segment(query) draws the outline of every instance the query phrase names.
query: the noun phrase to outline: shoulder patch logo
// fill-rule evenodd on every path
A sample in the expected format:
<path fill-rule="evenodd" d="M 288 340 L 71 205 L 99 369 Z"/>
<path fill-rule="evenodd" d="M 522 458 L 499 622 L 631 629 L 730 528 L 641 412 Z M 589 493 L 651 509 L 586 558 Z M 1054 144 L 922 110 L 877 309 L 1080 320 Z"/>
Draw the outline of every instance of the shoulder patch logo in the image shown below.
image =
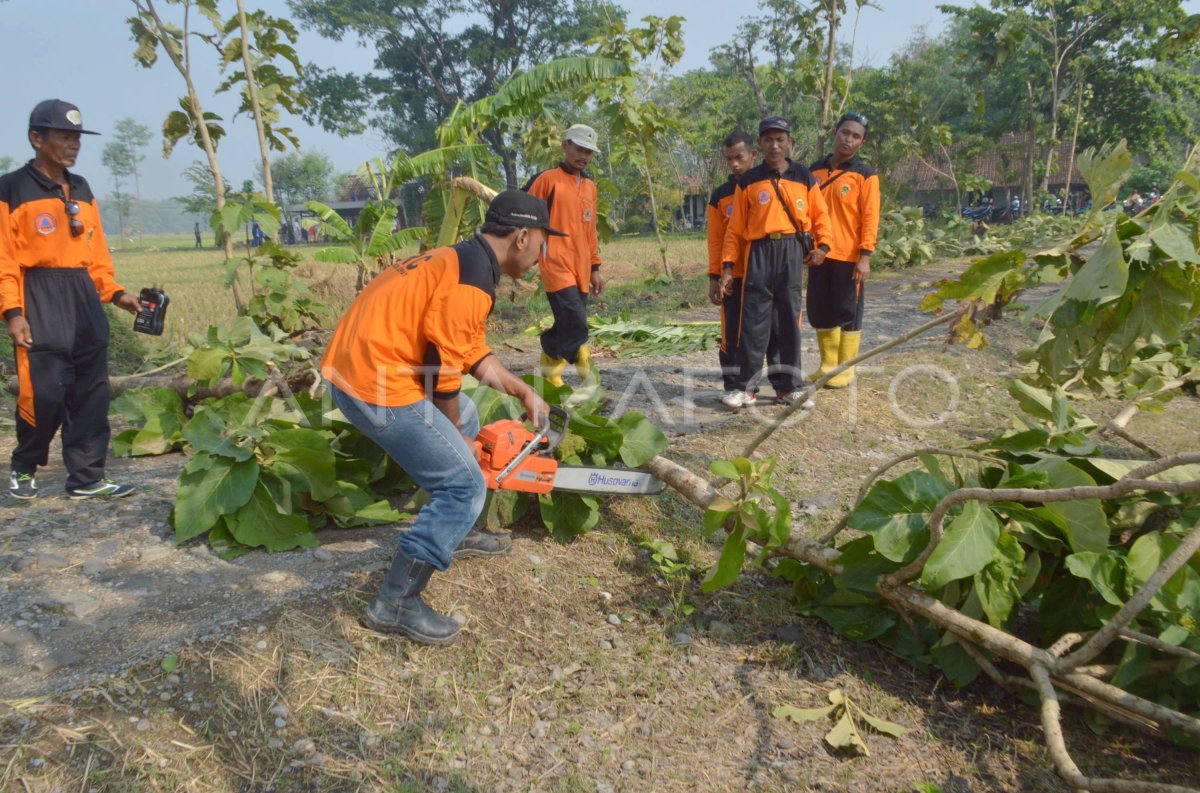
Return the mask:
<path fill-rule="evenodd" d="M 728 218 L 732 216 L 733 210 L 733 202 L 729 202 L 724 209 L 724 215 Z"/>
<path fill-rule="evenodd" d="M 757 200 L 760 205 L 765 205 L 770 203 L 771 199 L 770 193 L 765 188 L 760 190 L 757 196 Z"/>
<path fill-rule="evenodd" d="M 803 198 L 796 198 L 795 201 L 796 208 L 798 212 L 803 212 L 805 207 L 805 203 Z"/>
<path fill-rule="evenodd" d="M 54 216 L 50 213 L 45 212 L 37 215 L 34 222 L 35 227 L 39 234 L 48 235 L 54 232 L 57 228 L 57 224 Z"/>
<path fill-rule="evenodd" d="M 589 206 L 584 206 L 582 216 L 585 223 L 591 222 L 593 215 L 593 209 Z"/>
<path fill-rule="evenodd" d="M 840 194 L 844 196 L 845 195 L 849 194 L 851 190 L 851 186 L 848 184 L 843 184 L 840 188 Z"/>

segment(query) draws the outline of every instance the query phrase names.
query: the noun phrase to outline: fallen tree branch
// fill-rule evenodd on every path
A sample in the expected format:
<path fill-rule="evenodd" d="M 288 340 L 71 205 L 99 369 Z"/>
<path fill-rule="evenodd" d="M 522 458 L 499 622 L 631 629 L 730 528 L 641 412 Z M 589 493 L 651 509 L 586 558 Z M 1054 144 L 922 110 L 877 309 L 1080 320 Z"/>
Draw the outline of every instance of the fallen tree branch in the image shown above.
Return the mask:
<path fill-rule="evenodd" d="M 892 340 L 864 352 L 834 369 L 805 388 L 802 398 L 798 399 L 782 411 L 758 433 L 755 437 L 744 449 L 740 456 L 748 458 L 752 456 L 761 444 L 783 425 L 792 414 L 802 409 L 804 403 L 833 378 L 847 370 L 909 341 L 933 329 L 958 320 L 968 311 L 968 307 L 963 307 L 953 313 L 938 317 Z"/>
<path fill-rule="evenodd" d="M 829 543 L 847 526 L 851 514 L 863 503 L 871 486 L 884 474 L 897 465 L 923 455 L 959 457 L 979 461 L 997 463 L 1003 465 L 1004 461 L 998 458 L 970 451 L 938 448 L 927 448 L 909 452 L 890 459 L 870 474 L 860 488 L 855 502 L 845 514 L 836 526 L 817 539 L 819 543 Z"/>
<path fill-rule="evenodd" d="M 1144 478 L 1178 466 L 1200 463 L 1200 451 L 1179 454 L 1153 461 L 1136 469 L 1110 485 L 1104 486 L 1083 486 L 1045 490 L 1030 488 L 961 488 L 947 495 L 938 503 L 930 517 L 930 541 L 916 559 L 885 578 L 890 585 L 899 585 L 917 577 L 943 536 L 943 525 L 950 509 L 957 504 L 973 500 L 989 502 L 1005 501 L 1028 502 L 1055 502 L 1091 499 L 1112 499 L 1140 490 L 1176 493 L 1200 493 L 1200 480 L 1181 483 L 1153 481 Z"/>

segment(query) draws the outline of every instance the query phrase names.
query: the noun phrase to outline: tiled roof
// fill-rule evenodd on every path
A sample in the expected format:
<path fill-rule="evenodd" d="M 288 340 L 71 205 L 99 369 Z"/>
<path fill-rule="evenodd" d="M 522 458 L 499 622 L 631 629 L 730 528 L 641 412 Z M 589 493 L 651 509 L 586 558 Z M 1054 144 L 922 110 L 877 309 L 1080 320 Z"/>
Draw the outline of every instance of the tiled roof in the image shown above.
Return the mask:
<path fill-rule="evenodd" d="M 1019 188 L 1023 186 L 1027 153 L 1025 136 L 1004 135 L 991 151 L 977 156 L 969 168 L 959 170 L 959 176 L 971 174 L 987 179 L 994 188 Z M 953 189 L 953 183 L 947 175 L 937 173 L 934 168 L 949 174 L 945 159 L 939 156 L 936 160 L 928 160 L 928 164 L 915 157 L 908 157 L 899 162 L 888 171 L 886 178 L 894 185 L 917 191 Z M 1067 183 L 1064 177 L 1067 164 L 1071 159 L 1071 143 L 1067 141 L 1059 144 L 1055 157 L 1055 171 L 1051 176 L 1049 184 L 1052 188 Z M 1077 168 L 1073 167 L 1070 184 L 1085 184 Z M 1039 148 L 1034 163 L 1045 163 L 1045 153 Z"/>

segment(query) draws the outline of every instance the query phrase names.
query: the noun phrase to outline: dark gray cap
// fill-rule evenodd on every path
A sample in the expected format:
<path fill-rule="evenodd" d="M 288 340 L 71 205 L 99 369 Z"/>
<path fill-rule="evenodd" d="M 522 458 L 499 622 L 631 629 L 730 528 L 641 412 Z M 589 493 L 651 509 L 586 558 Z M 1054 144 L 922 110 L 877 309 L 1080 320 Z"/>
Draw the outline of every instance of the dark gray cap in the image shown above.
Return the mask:
<path fill-rule="evenodd" d="M 41 128 L 74 131 L 84 134 L 101 134 L 83 128 L 81 114 L 77 105 L 58 99 L 48 99 L 37 104 L 31 113 L 29 121 L 29 129 Z"/>
<path fill-rule="evenodd" d="M 788 121 L 784 117 L 773 115 L 762 119 L 759 124 L 759 135 L 761 136 L 771 130 L 779 130 L 790 134 L 790 126 Z"/>

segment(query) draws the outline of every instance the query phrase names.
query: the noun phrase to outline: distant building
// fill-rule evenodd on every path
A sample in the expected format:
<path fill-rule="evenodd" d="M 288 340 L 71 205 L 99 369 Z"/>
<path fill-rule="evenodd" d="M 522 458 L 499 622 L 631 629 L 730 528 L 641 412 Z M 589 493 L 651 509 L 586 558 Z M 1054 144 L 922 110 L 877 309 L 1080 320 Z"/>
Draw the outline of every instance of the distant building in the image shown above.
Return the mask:
<path fill-rule="evenodd" d="M 957 175 L 964 203 L 969 199 L 968 191 L 961 188 L 964 176 L 971 175 L 985 179 L 991 184 L 989 192 L 997 206 L 1007 205 L 1013 197 L 1025 197 L 1025 191 L 1030 182 L 1028 171 L 1028 136 L 1010 134 L 1002 137 L 991 151 L 975 157 L 969 166 L 953 169 L 943 156 L 921 159 L 913 156 L 903 159 L 884 174 L 889 192 L 900 197 L 903 204 L 953 206 L 956 198 L 951 172 Z M 1050 174 L 1049 191 L 1059 195 L 1066 186 L 1071 194 L 1084 194 L 1088 189 L 1077 168 L 1078 151 L 1073 161 L 1070 141 L 1058 144 L 1054 159 L 1054 171 Z M 1039 147 L 1034 157 L 1034 166 L 1044 165 L 1047 152 Z M 1035 191 L 1040 185 L 1040 179 L 1031 180 Z M 1072 166 L 1069 178 L 1066 172 L 1069 162 Z"/>

